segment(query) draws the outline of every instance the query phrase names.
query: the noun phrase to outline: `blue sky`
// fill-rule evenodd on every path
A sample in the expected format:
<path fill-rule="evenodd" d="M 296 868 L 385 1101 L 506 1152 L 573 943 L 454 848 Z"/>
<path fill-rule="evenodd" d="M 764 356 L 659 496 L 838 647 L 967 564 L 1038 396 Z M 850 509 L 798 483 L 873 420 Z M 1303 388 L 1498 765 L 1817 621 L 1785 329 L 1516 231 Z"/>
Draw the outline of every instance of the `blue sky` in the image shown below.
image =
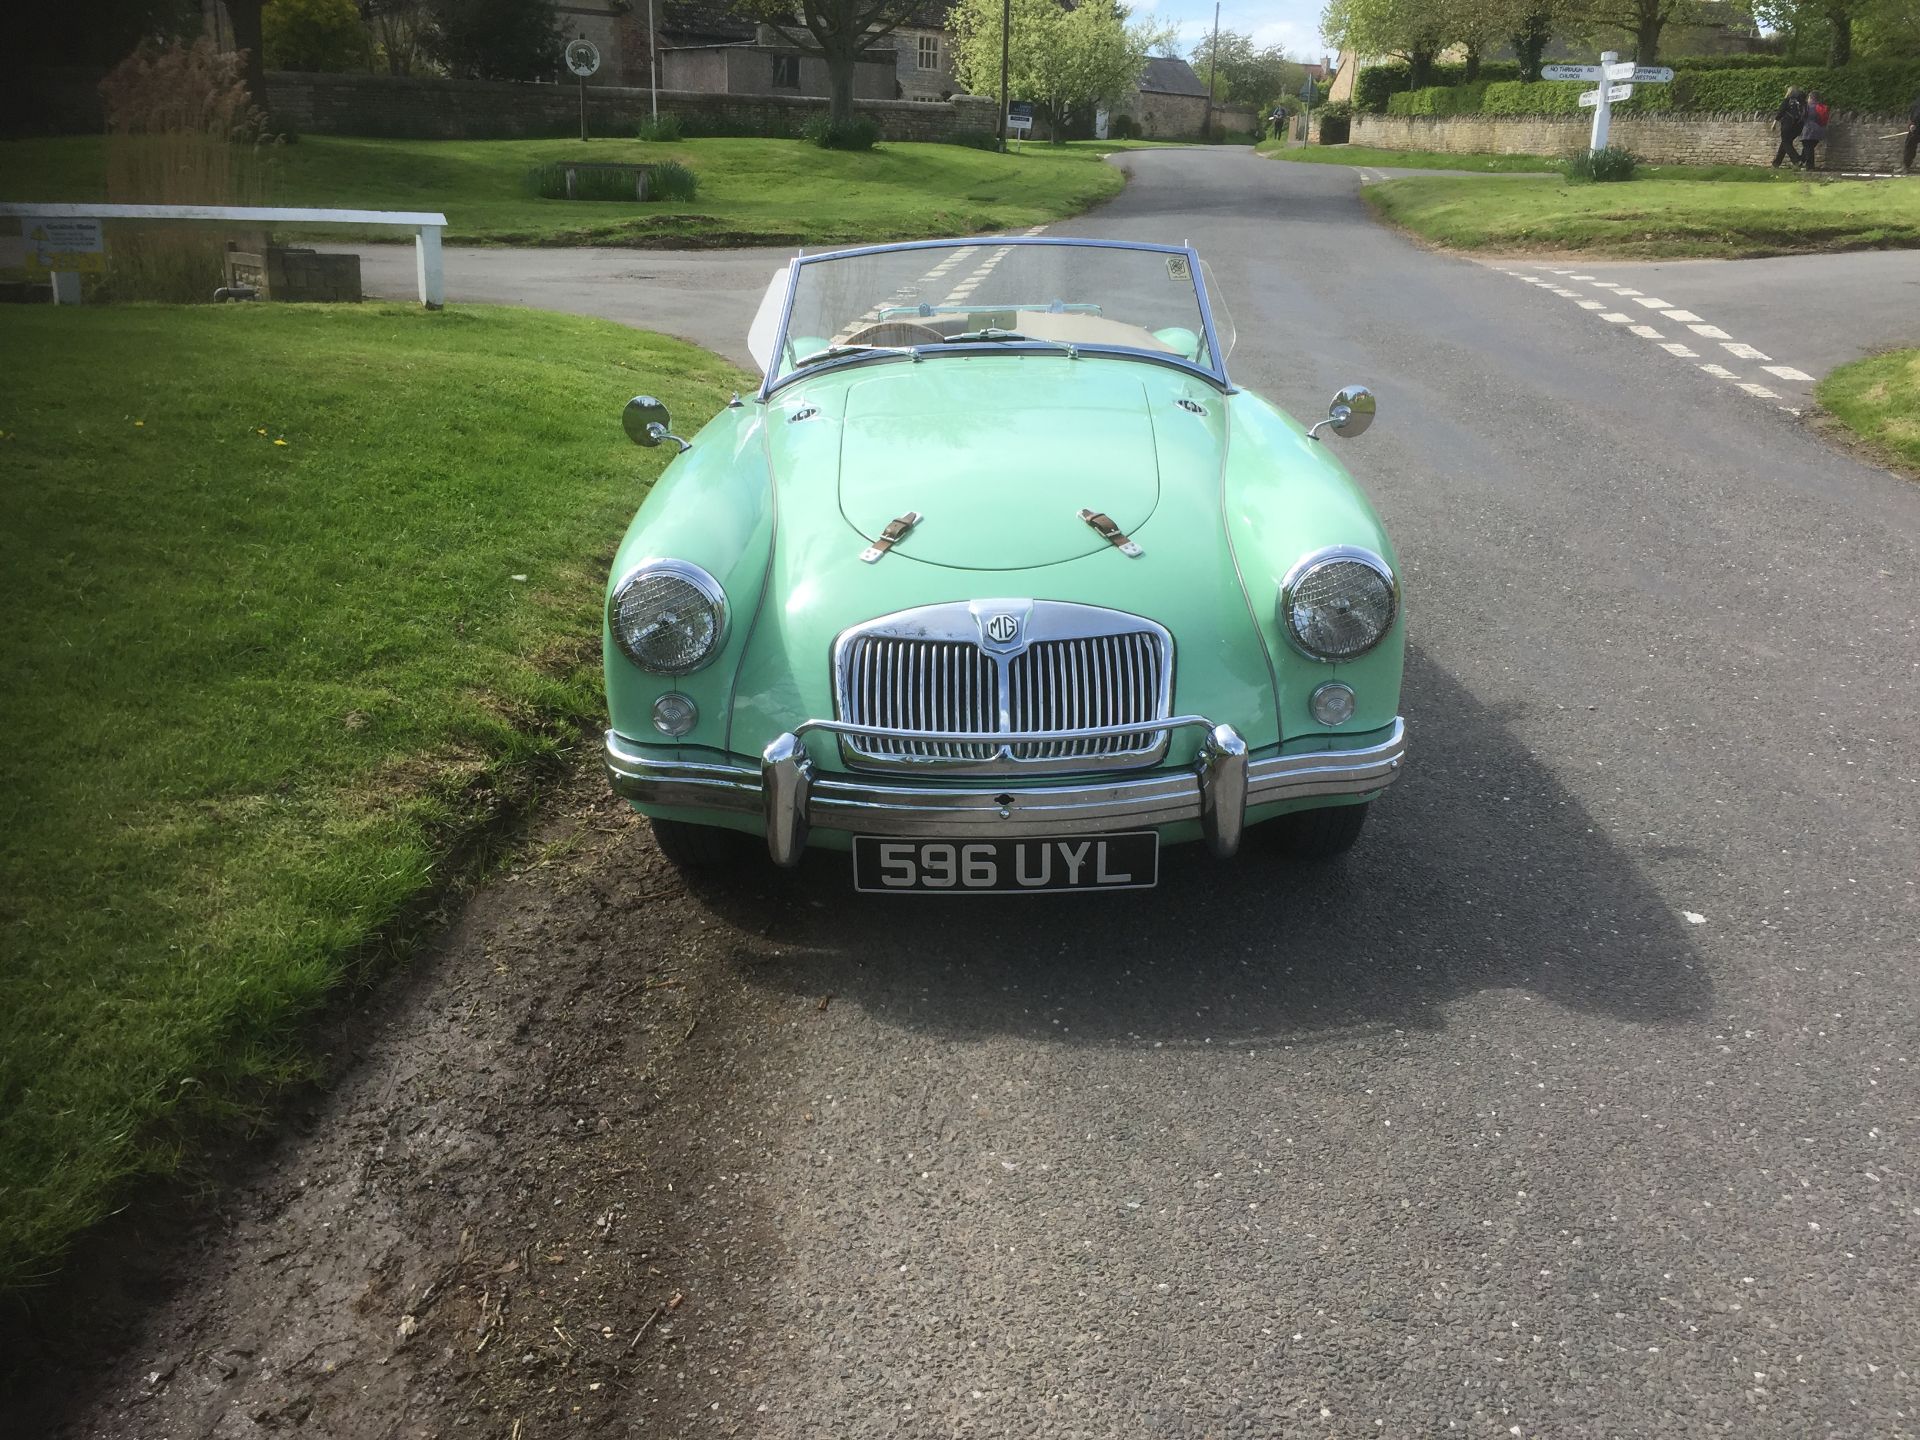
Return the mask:
<path fill-rule="evenodd" d="M 1220 28 L 1250 34 L 1257 46 L 1282 45 L 1296 59 L 1310 61 L 1322 58 L 1319 22 L 1324 0 L 1221 0 Z M 1212 29 L 1214 11 L 1213 0 L 1129 0 L 1136 15 L 1151 14 L 1160 19 L 1172 21 L 1180 27 L 1179 53 L 1190 56 L 1194 43 Z"/>

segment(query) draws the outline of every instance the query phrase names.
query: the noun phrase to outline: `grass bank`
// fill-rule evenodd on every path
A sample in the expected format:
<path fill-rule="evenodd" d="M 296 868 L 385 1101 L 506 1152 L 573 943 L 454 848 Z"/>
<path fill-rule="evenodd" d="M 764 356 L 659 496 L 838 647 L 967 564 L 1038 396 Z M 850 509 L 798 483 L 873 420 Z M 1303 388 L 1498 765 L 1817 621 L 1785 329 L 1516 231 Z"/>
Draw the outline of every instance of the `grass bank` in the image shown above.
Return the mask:
<path fill-rule="evenodd" d="M 1875 452 L 1913 476 L 1920 477 L 1920 349 L 1907 349 L 1874 356 L 1839 367 L 1822 380 L 1815 394 L 1820 403 Z"/>
<path fill-rule="evenodd" d="M 1294 147 L 1283 141 L 1269 139 L 1257 147 L 1260 153 L 1293 163 L 1346 165 L 1374 168 L 1405 168 L 1502 173 L 1515 172 L 1539 172 L 1554 169 L 1554 161 L 1540 156 L 1457 154 L 1393 150 L 1351 145 Z"/>
<path fill-rule="evenodd" d="M 1382 218 L 1429 242 L 1464 251 L 1579 253 L 1615 257 L 1737 257 L 1920 246 L 1920 185 L 1905 181 L 1812 181 L 1791 178 L 1770 184 L 1656 177 L 1611 184 L 1570 185 L 1557 178 L 1498 177 L 1485 180 L 1435 176 L 1400 179 L 1366 188 L 1364 198 Z"/>
<path fill-rule="evenodd" d="M 432 141 L 307 137 L 270 153 L 266 204 L 442 211 L 449 217 L 449 242 L 533 246 L 823 244 L 985 233 L 1052 222 L 1117 194 L 1125 177 L 1088 148 L 1030 145 L 1006 155 L 941 144 L 886 144 L 866 153 L 822 150 L 803 141 L 707 138 L 660 145 L 627 140 Z M 693 201 L 648 203 L 545 200 L 533 193 L 529 173 L 544 164 L 578 158 L 623 163 L 676 159 L 697 173 L 700 190 Z M 105 198 L 104 140 L 98 136 L 0 142 L 0 195 L 20 201 L 80 201 Z"/>
<path fill-rule="evenodd" d="M 714 412 L 741 377 L 706 351 L 606 323 L 515 310 L 255 306 L 0 309 L 0 341 L 12 363 L 0 411 L 9 521 L 0 531 L 4 732 L 0 769 L 0 1288 L 48 1272 L 72 1237 L 108 1211 L 135 1177 L 170 1173 L 201 1124 L 304 1072 L 300 1023 L 356 976 L 384 928 L 447 877 L 448 854 L 601 709 L 597 634 L 603 563 L 664 455 L 628 444 L 617 411 L 635 390 L 659 391 L 687 428 Z"/>

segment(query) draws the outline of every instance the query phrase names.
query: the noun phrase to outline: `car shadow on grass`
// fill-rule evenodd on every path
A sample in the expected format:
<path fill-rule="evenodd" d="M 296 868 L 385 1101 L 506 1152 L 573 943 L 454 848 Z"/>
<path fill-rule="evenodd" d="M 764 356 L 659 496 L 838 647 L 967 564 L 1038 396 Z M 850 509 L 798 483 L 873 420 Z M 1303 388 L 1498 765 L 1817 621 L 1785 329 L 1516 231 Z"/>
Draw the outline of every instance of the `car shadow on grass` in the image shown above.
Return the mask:
<path fill-rule="evenodd" d="M 1444 1029 L 1448 1004 L 1484 989 L 1522 989 L 1571 1010 L 1640 1023 L 1686 1023 L 1709 1013 L 1713 986 L 1682 917 L 1544 763 L 1461 684 L 1416 652 L 1409 655 L 1405 700 L 1411 751 L 1405 776 L 1376 806 L 1358 846 L 1344 859 L 1311 867 L 1282 861 L 1253 831 L 1236 861 L 1217 863 L 1198 845 L 1165 850 L 1158 889 L 1078 896 L 939 898 L 856 895 L 845 854 L 815 853 L 796 872 L 708 878 L 698 886 L 702 901 L 739 930 L 732 960 L 747 984 L 858 1005 L 882 1021 L 962 1039 L 1008 1034 L 1082 1044 L 1196 1043 L 1291 1044 L 1372 1029 Z"/>

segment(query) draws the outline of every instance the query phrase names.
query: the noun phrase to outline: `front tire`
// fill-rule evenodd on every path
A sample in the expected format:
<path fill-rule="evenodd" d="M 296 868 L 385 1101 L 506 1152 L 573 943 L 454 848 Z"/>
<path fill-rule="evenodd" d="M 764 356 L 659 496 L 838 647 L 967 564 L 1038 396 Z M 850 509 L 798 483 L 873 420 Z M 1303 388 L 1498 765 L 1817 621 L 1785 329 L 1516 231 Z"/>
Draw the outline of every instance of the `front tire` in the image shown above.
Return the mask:
<path fill-rule="evenodd" d="M 1327 861 L 1346 853 L 1357 841 L 1364 827 L 1371 805 L 1370 801 L 1362 804 L 1325 807 L 1297 812 L 1278 818 L 1265 828 L 1271 830 L 1277 851 L 1288 860 L 1307 863 Z"/>
<path fill-rule="evenodd" d="M 735 831 L 651 817 L 649 821 L 658 849 L 675 867 L 685 871 L 704 871 L 741 865 L 747 858 L 749 837 Z"/>

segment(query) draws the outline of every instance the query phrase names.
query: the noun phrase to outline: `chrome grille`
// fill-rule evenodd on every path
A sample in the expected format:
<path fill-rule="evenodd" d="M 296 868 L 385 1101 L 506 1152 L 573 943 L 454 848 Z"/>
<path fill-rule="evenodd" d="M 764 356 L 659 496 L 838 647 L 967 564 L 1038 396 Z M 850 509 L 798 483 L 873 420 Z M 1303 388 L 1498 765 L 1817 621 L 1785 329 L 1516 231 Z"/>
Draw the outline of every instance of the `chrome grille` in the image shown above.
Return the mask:
<path fill-rule="evenodd" d="M 1114 728 L 1163 720 L 1170 715 L 1172 639 L 1160 625 L 1120 612 L 1058 601 L 979 601 L 933 606 L 881 618 L 844 634 L 835 648 L 838 718 L 883 732 L 939 731 L 982 739 L 929 740 L 884 733 L 843 733 L 841 750 L 849 765 L 864 768 L 940 768 L 995 773 L 1133 768 L 1158 762 L 1169 747 L 1166 729 L 1014 741 L 986 737 Z M 986 640 L 984 626 L 991 616 L 1004 623 L 1011 612 L 1021 617 L 1019 634 L 1004 644 Z"/>
<path fill-rule="evenodd" d="M 998 729 L 998 668 L 991 657 L 971 643 L 865 635 L 856 637 L 850 649 L 844 679 L 843 714 L 859 723 L 897 730 L 992 731 Z M 917 758 L 960 761 L 992 759 L 997 746 L 903 740 L 887 736 L 861 736 L 852 747 L 875 758 Z"/>
<path fill-rule="evenodd" d="M 1030 732 L 1115 726 L 1163 718 L 1156 705 L 1160 689 L 1160 647 L 1151 633 L 1135 632 L 1060 641 L 1043 641 L 1012 657 L 1009 669 L 1009 713 L 1012 730 Z M 1154 731 L 1116 736 L 1013 745 L 1009 748 L 1015 761 L 1128 756 L 1153 750 L 1162 740 Z"/>

